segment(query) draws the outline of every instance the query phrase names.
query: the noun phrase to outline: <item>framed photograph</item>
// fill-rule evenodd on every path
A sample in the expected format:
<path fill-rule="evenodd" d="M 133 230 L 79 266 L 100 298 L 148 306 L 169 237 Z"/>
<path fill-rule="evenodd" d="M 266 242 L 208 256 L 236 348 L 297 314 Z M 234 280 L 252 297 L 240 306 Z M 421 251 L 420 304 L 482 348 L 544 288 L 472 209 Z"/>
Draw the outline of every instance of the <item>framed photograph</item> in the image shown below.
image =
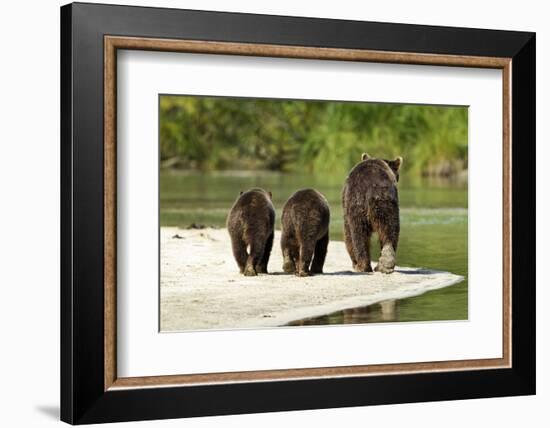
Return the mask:
<path fill-rule="evenodd" d="M 61 7 L 61 420 L 76 424 L 535 394 L 535 39 L 534 33 L 75 3 Z"/>

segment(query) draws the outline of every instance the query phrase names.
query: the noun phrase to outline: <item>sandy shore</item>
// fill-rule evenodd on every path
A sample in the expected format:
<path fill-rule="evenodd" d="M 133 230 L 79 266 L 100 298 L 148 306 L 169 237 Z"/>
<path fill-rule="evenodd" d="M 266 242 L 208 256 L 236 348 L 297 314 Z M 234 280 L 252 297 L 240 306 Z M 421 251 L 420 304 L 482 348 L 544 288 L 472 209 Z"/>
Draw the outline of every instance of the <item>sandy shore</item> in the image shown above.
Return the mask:
<path fill-rule="evenodd" d="M 281 326 L 295 320 L 327 314 L 335 311 L 367 305 L 391 299 L 399 299 L 419 295 L 428 291 L 446 287 L 462 281 L 463 277 L 452 273 L 416 268 L 397 267 L 393 274 L 387 275 L 379 273 L 367 274 L 351 272 L 351 263 L 343 242 L 330 242 L 323 275 L 301 278 L 282 273 L 282 257 L 279 243 L 280 233 L 276 232 L 275 241 L 268 268 L 270 274 L 248 277 L 240 275 L 231 251 L 229 236 L 226 229 L 215 229 L 189 230 L 174 228 L 161 228 L 161 331 L 169 331 L 263 327 Z"/>

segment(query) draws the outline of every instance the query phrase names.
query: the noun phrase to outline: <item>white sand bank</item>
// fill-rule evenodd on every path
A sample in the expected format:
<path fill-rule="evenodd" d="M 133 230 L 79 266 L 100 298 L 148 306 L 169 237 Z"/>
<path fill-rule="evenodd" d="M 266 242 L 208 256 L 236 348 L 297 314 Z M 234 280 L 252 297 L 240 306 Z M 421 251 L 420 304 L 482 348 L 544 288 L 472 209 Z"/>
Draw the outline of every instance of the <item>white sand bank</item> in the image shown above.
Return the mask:
<path fill-rule="evenodd" d="M 229 236 L 226 229 L 187 230 L 175 228 L 161 228 L 161 331 L 175 331 L 205 329 L 219 329 L 281 326 L 295 320 L 322 315 L 349 308 L 364 306 L 391 299 L 402 299 L 452 285 L 462 281 L 463 277 L 452 273 L 415 268 L 397 267 L 395 272 L 388 275 L 380 273 L 367 274 L 351 272 L 351 263 L 343 242 L 335 241 L 330 242 L 323 275 L 302 278 L 282 273 L 282 256 L 280 246 L 280 233 L 276 232 L 274 245 L 268 267 L 270 274 L 253 277 L 246 277 L 240 274 L 232 254 Z"/>

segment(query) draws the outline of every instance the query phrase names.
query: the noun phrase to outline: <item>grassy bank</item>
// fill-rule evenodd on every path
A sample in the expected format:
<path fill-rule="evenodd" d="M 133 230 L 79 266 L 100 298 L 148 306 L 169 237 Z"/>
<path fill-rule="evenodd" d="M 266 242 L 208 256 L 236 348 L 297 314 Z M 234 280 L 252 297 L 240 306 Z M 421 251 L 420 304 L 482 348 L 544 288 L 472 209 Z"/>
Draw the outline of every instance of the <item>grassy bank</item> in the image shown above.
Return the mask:
<path fill-rule="evenodd" d="M 468 113 L 466 107 L 455 107 L 339 102 L 180 96 L 162 96 L 160 100 L 160 137 L 161 165 L 166 168 L 195 169 L 205 171 L 239 169 L 243 170 L 300 171 L 319 173 L 345 173 L 358 161 L 362 152 L 369 152 L 372 156 L 385 158 L 404 157 L 404 172 L 420 176 L 454 176 L 467 169 L 467 153 Z"/>

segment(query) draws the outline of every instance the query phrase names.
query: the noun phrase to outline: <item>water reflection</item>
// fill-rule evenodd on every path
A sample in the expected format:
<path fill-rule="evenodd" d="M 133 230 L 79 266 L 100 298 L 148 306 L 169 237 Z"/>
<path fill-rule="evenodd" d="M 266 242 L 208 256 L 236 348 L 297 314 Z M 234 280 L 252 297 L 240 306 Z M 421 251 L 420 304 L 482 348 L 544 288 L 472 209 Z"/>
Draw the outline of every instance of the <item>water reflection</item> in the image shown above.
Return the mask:
<path fill-rule="evenodd" d="M 419 267 L 447 271 L 464 276 L 465 280 L 455 286 L 427 292 L 422 295 L 401 300 L 394 305 L 393 314 L 384 313 L 381 304 L 347 310 L 346 319 L 356 323 L 398 321 L 457 320 L 468 319 L 468 199 L 467 182 L 448 180 L 430 180 L 402 175 L 399 192 L 401 229 L 398 257 L 398 266 Z M 228 209 L 232 204 L 238 191 L 252 187 L 261 187 L 271 190 L 274 196 L 273 200 L 278 215 L 290 193 L 299 188 L 313 187 L 325 194 L 331 207 L 330 241 L 343 241 L 343 217 L 341 203 L 341 191 L 344 178 L 340 175 L 287 174 L 254 172 L 212 173 L 208 174 L 162 171 L 160 182 L 161 209 L 160 216 L 161 225 L 186 228 L 194 222 L 215 227 L 224 227 Z M 311 325 L 329 323 L 343 323 L 344 310 L 308 321 L 304 320 L 291 325 Z M 372 244 L 372 259 L 378 260 L 379 247 Z M 276 222 L 276 228 L 280 230 L 280 215 Z"/>
<path fill-rule="evenodd" d="M 390 299 L 372 305 L 361 307 L 342 310 L 321 316 L 308 318 L 291 322 L 286 326 L 305 326 L 335 324 L 352 324 L 371 323 L 390 322 L 399 320 L 399 301 L 394 299 Z"/>

